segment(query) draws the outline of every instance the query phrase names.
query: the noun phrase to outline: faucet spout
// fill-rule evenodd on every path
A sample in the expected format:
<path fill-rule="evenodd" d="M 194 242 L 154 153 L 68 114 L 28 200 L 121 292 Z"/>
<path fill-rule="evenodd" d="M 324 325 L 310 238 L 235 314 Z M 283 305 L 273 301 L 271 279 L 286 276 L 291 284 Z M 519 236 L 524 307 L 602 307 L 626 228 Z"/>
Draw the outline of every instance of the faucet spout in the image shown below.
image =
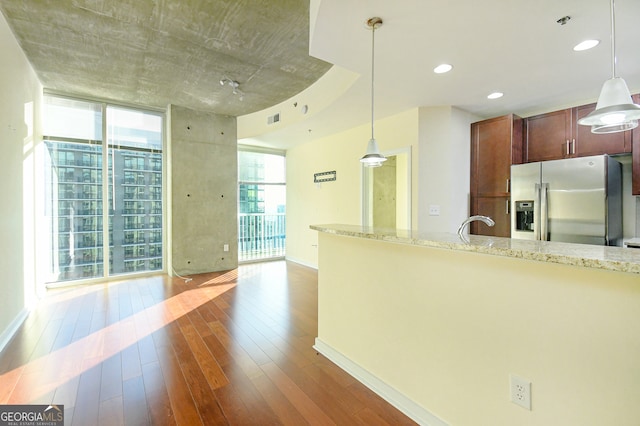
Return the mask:
<path fill-rule="evenodd" d="M 495 222 L 490 217 L 481 215 L 474 215 L 464 220 L 460 226 L 457 231 L 458 235 L 462 237 L 463 235 L 464 228 L 470 223 L 474 221 L 481 221 L 487 225 L 491 227 L 495 225 Z"/>

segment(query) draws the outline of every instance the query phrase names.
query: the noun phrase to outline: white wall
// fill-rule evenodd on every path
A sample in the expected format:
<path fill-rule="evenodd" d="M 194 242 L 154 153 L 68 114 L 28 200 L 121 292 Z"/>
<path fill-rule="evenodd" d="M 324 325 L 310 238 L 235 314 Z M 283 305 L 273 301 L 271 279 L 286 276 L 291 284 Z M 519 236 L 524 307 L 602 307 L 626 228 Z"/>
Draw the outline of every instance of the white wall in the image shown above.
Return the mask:
<path fill-rule="evenodd" d="M 36 164 L 36 151 L 41 140 L 38 122 L 42 100 L 42 87 L 34 71 L 19 46 L 4 17 L 0 13 L 0 50 L 2 57 L 0 65 L 0 156 L 2 163 L 0 170 L 0 270 L 3 274 L 0 283 L 0 350 L 25 316 L 28 308 L 35 299 L 36 290 L 35 285 L 35 213 L 36 199 L 34 195 L 34 179 L 39 177 L 40 168 Z"/>
<path fill-rule="evenodd" d="M 455 232 L 462 221 L 468 216 L 469 208 L 470 152 L 470 124 L 479 118 L 457 108 L 446 106 L 440 107 L 424 107 L 419 109 L 419 162 L 418 227 L 420 231 L 434 231 Z M 429 215 L 429 206 L 439 206 L 440 212 L 439 216 Z"/>

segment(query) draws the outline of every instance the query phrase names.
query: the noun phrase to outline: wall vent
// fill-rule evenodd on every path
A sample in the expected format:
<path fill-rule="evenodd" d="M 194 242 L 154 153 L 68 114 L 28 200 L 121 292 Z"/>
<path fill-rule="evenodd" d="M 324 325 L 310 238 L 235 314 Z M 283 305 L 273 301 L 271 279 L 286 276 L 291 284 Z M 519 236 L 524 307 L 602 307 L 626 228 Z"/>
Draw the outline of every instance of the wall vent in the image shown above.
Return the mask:
<path fill-rule="evenodd" d="M 280 113 L 276 113 L 276 114 L 267 117 L 267 124 L 269 125 L 274 124 L 280 122 Z"/>

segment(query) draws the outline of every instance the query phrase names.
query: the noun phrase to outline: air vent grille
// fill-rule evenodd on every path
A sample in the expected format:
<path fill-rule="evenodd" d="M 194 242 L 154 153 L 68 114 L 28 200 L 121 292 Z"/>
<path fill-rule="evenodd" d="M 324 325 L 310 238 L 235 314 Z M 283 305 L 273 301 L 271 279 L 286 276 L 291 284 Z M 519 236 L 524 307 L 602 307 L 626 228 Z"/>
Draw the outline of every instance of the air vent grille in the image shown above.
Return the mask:
<path fill-rule="evenodd" d="M 276 113 L 276 114 L 267 117 L 267 124 L 270 125 L 280 122 L 280 113 Z"/>

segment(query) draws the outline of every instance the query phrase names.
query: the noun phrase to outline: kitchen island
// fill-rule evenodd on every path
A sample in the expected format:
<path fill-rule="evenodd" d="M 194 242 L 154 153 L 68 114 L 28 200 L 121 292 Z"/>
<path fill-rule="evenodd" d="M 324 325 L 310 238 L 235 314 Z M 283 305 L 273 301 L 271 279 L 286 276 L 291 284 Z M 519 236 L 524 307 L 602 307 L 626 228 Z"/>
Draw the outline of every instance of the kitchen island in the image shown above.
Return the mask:
<path fill-rule="evenodd" d="M 319 231 L 318 337 L 314 347 L 420 423 L 432 425 L 498 425 L 599 424 L 634 425 L 640 417 L 640 296 L 640 250 L 610 247 L 516 240 L 496 237 L 466 236 L 466 240 L 454 234 L 431 234 L 347 225 L 319 225 L 310 227 Z M 531 411 L 510 402 L 510 374 L 531 381 Z"/>

